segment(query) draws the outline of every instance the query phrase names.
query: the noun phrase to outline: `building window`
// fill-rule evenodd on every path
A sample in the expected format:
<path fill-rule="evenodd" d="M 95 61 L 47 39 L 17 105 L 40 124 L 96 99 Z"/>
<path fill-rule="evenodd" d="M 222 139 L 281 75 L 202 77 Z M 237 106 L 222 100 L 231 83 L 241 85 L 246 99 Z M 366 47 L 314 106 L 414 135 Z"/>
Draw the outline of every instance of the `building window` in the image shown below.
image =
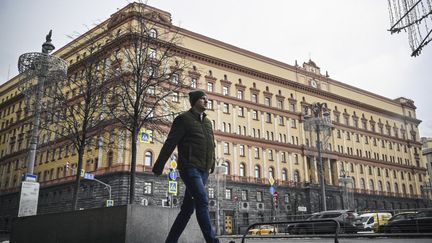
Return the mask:
<path fill-rule="evenodd" d="M 252 93 L 251 100 L 253 103 L 257 103 L 258 100 L 257 95 L 258 94 L 253 94 Z"/>
<path fill-rule="evenodd" d="M 240 166 L 239 175 L 242 177 L 246 176 L 246 171 L 245 164 L 244 163 L 240 163 Z"/>
<path fill-rule="evenodd" d="M 262 202 L 263 200 L 263 192 L 261 191 L 257 191 L 256 195 L 257 201 L 258 202 Z"/>
<path fill-rule="evenodd" d="M 229 113 L 229 104 L 228 103 L 224 103 L 223 106 L 223 112 L 225 113 Z"/>
<path fill-rule="evenodd" d="M 289 107 L 289 111 L 294 112 L 296 111 L 296 107 L 295 103 L 290 103 Z"/>
<path fill-rule="evenodd" d="M 258 159 L 260 158 L 259 149 L 260 148 L 255 147 L 254 150 L 255 154 L 255 158 Z"/>
<path fill-rule="evenodd" d="M 254 177 L 255 176 L 257 178 L 261 178 L 260 166 L 259 165 L 255 165 L 254 171 L 255 173 Z"/>
<path fill-rule="evenodd" d="M 213 92 L 214 88 L 214 84 L 212 82 L 208 82 L 207 85 L 207 91 L 209 92 Z"/>
<path fill-rule="evenodd" d="M 364 178 L 361 178 L 360 181 L 360 188 L 364 190 L 366 189 L 366 187 Z"/>
<path fill-rule="evenodd" d="M 144 165 L 147 166 L 152 166 L 152 152 L 148 151 L 146 151 L 145 154 L 144 161 Z"/>
<path fill-rule="evenodd" d="M 172 95 L 172 102 L 179 102 L 179 93 L 177 92 L 173 92 Z"/>
<path fill-rule="evenodd" d="M 282 180 L 284 181 L 288 181 L 288 175 L 286 174 L 288 174 L 286 169 L 282 169 Z"/>
<path fill-rule="evenodd" d="M 240 99 L 244 99 L 244 94 L 242 90 L 238 90 L 237 93 L 237 98 Z"/>
<path fill-rule="evenodd" d="M 268 177 L 270 178 L 274 178 L 274 171 L 273 167 L 269 167 L 268 172 Z"/>
<path fill-rule="evenodd" d="M 143 192 L 145 195 L 149 195 L 152 194 L 153 183 L 151 182 L 144 182 L 144 185 Z"/>
<path fill-rule="evenodd" d="M 227 86 L 223 86 L 222 89 L 222 93 L 224 96 L 228 96 L 229 94 L 229 88 Z"/>
<path fill-rule="evenodd" d="M 238 116 L 243 117 L 244 117 L 244 107 L 238 107 Z"/>
<path fill-rule="evenodd" d="M 278 100 L 277 103 L 277 108 L 279 109 L 283 109 L 283 101 L 282 100 Z"/>
<path fill-rule="evenodd" d="M 273 155 L 273 150 L 270 149 L 269 152 L 269 156 L 268 157 L 270 161 L 273 161 L 274 160 Z"/>
<path fill-rule="evenodd" d="M 208 100 L 207 105 L 207 109 L 209 110 L 213 110 L 214 109 L 213 100 Z"/>
<path fill-rule="evenodd" d="M 225 175 L 230 175 L 231 174 L 230 171 L 230 165 L 229 161 L 225 161 L 222 165 L 224 168 L 225 166 Z"/>
<path fill-rule="evenodd" d="M 269 114 L 267 111 L 266 116 L 266 121 L 267 123 L 271 123 L 271 119 L 272 121 L 271 116 L 272 116 L 270 112 Z"/>
<path fill-rule="evenodd" d="M 295 170 L 293 176 L 293 177 L 294 182 L 298 182 L 296 183 L 300 182 L 300 174 L 298 170 Z"/>
<path fill-rule="evenodd" d="M 298 165 L 299 163 L 299 161 L 298 154 L 294 154 L 294 164 Z"/>
<path fill-rule="evenodd" d="M 197 79 L 196 78 L 192 78 L 191 81 L 191 88 L 196 89 L 197 87 Z"/>
<path fill-rule="evenodd" d="M 284 124 L 284 117 L 283 116 L 279 116 L 279 117 L 278 121 L 279 119 L 279 125 L 283 126 Z"/>
<path fill-rule="evenodd" d="M 372 179 L 370 179 L 369 182 L 369 190 L 374 191 L 375 190 L 374 185 L 374 183 Z"/>
<path fill-rule="evenodd" d="M 243 145 L 239 145 L 239 152 L 240 156 L 244 157 L 245 155 L 245 146 Z"/>
<path fill-rule="evenodd" d="M 209 187 L 208 190 L 208 197 L 211 199 L 215 198 L 215 191 L 213 187 Z"/>
<path fill-rule="evenodd" d="M 150 28 L 149 35 L 152 39 L 153 38 L 157 38 L 157 31 L 156 30 L 152 28 L 151 30 Z"/>
<path fill-rule="evenodd" d="M 295 119 L 291 119 L 291 128 L 296 128 L 296 120 Z"/>
<path fill-rule="evenodd" d="M 286 152 L 281 152 L 281 162 L 286 162 Z"/>
<path fill-rule="evenodd" d="M 107 157 L 108 163 L 107 161 L 108 167 L 111 167 L 113 164 L 113 151 L 110 150 L 108 153 Z"/>
<path fill-rule="evenodd" d="M 257 110 L 253 110 L 252 113 L 252 117 L 254 120 L 258 120 L 258 111 Z"/>
<path fill-rule="evenodd" d="M 241 190 L 241 200 L 244 201 L 248 201 L 248 195 L 247 190 Z"/>
<path fill-rule="evenodd" d="M 266 97 L 265 96 L 264 103 L 266 106 L 271 106 L 271 103 L 270 98 Z"/>
<path fill-rule="evenodd" d="M 229 154 L 229 143 L 228 142 L 224 142 L 224 154 Z"/>
<path fill-rule="evenodd" d="M 225 190 L 225 199 L 231 200 L 232 198 L 232 189 L 228 188 Z"/>

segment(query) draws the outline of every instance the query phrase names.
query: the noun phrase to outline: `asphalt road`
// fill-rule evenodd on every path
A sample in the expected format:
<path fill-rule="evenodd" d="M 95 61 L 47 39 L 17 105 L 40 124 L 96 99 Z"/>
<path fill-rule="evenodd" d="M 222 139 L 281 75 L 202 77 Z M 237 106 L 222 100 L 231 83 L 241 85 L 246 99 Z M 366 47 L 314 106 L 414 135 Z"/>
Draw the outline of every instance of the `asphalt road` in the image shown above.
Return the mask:
<path fill-rule="evenodd" d="M 413 243 L 432 243 L 432 238 L 373 238 L 348 238 L 350 239 L 344 238 L 346 239 L 339 239 L 339 243 L 361 243 L 365 242 L 370 243 L 408 243 L 406 242 Z M 304 238 L 300 239 L 296 238 L 290 238 L 280 239 L 282 238 L 274 239 L 270 239 L 246 239 L 244 243 L 280 243 L 284 242 L 291 243 L 334 243 L 334 239 L 326 238 Z M 241 243 L 241 239 L 237 238 L 236 239 L 228 238 L 223 238 L 219 240 L 222 243 L 230 243 L 230 241 L 234 241 L 236 243 Z"/>

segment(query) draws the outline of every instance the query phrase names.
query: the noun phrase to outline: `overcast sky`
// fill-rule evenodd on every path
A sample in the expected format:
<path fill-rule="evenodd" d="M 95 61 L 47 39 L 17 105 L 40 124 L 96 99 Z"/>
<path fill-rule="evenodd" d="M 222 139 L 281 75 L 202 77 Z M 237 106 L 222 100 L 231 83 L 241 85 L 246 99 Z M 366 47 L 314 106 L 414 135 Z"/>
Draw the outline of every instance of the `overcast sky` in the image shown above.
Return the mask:
<path fill-rule="evenodd" d="M 292 65 L 298 60 L 299 65 L 311 58 L 321 68 L 322 72 L 328 71 L 331 78 L 392 99 L 403 96 L 414 100 L 417 107 L 417 118 L 423 121 L 420 126 L 420 136 L 432 137 L 432 87 L 430 75 L 432 68 L 432 43 L 426 46 L 419 57 L 412 58 L 406 32 L 392 35 L 386 30 L 390 27 L 387 0 L 381 0 L 262 0 L 149 0 L 148 4 L 171 13 L 174 24 L 186 29 Z M 58 49 L 71 41 L 66 35 L 72 35 L 76 32 L 81 33 L 108 18 L 113 13 L 127 5 L 127 0 L 0 0 L 0 29 L 2 33 L 0 39 L 0 85 L 17 74 L 17 62 L 20 54 L 28 52 L 39 51 L 48 31 L 53 28 L 53 43 Z"/>

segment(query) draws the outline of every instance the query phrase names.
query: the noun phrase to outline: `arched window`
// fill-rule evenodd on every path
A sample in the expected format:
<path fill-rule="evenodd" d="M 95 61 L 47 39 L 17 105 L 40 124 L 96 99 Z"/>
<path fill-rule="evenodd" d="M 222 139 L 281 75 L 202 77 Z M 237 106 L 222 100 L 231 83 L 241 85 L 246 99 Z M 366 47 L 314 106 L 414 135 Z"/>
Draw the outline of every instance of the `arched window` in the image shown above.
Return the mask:
<path fill-rule="evenodd" d="M 414 192 L 413 187 L 414 186 L 410 185 L 409 186 L 410 195 L 414 195 Z"/>
<path fill-rule="evenodd" d="M 269 167 L 268 172 L 268 178 L 275 178 L 274 175 L 274 171 L 273 167 Z"/>
<path fill-rule="evenodd" d="M 300 174 L 298 170 L 295 170 L 293 176 L 294 183 L 295 182 L 300 182 Z"/>
<path fill-rule="evenodd" d="M 361 189 L 365 190 L 366 188 L 365 182 L 364 178 L 361 178 L 360 181 L 360 189 Z"/>
<path fill-rule="evenodd" d="M 407 190 L 406 192 L 406 188 L 405 184 L 402 184 L 402 193 L 405 194 L 406 194 Z"/>
<path fill-rule="evenodd" d="M 378 183 L 378 191 L 383 191 L 383 185 L 381 180 L 379 180 Z"/>
<path fill-rule="evenodd" d="M 374 183 L 372 179 L 370 179 L 369 182 L 369 190 L 374 191 L 375 190 L 374 185 Z"/>
<path fill-rule="evenodd" d="M 391 188 L 390 182 L 386 182 L 386 188 L 387 192 L 391 192 L 392 191 Z"/>
<path fill-rule="evenodd" d="M 149 36 L 153 38 L 157 38 L 157 31 L 156 30 L 152 28 L 151 30 L 150 28 L 149 35 Z"/>
<path fill-rule="evenodd" d="M 145 152 L 144 161 L 144 165 L 147 166 L 152 166 L 152 161 L 153 157 L 152 152 L 148 151 Z"/>
<path fill-rule="evenodd" d="M 287 169 L 282 169 L 282 180 L 284 181 L 288 181 L 288 175 L 287 177 L 288 172 L 287 174 Z"/>
<path fill-rule="evenodd" d="M 259 165 L 255 165 L 254 171 L 255 173 L 255 177 L 257 178 L 261 178 L 260 166 Z"/>
<path fill-rule="evenodd" d="M 242 161 L 242 163 L 240 163 L 240 166 L 239 175 L 242 177 L 246 176 L 246 172 L 245 165 Z"/>
<path fill-rule="evenodd" d="M 226 124 L 224 121 L 222 124 L 222 132 L 226 132 Z"/>
<path fill-rule="evenodd" d="M 394 189 L 395 193 L 399 193 L 399 190 L 398 185 L 396 182 L 394 185 Z"/>
<path fill-rule="evenodd" d="M 225 175 L 230 175 L 231 174 L 230 171 L 230 165 L 229 161 L 225 161 L 222 166 L 224 166 L 226 168 L 225 171 Z"/>
<path fill-rule="evenodd" d="M 110 150 L 107 155 L 108 163 L 108 167 L 111 167 L 113 164 L 113 152 L 114 151 Z"/>

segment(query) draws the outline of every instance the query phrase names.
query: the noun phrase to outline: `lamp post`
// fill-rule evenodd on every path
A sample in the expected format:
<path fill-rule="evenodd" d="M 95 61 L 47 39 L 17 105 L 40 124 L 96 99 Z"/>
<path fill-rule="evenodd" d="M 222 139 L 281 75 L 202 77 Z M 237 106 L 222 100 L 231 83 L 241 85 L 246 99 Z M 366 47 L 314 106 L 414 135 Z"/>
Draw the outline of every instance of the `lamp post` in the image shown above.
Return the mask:
<path fill-rule="evenodd" d="M 44 86 L 49 84 L 52 81 L 59 81 L 59 79 L 66 77 L 67 71 L 67 63 L 62 59 L 49 55 L 55 48 L 51 41 L 52 30 L 51 29 L 46 38 L 46 42 L 42 44 L 42 52 L 34 52 L 22 54 L 19 58 L 18 65 L 19 72 L 27 76 L 22 85 L 23 92 L 29 97 L 35 95 L 34 102 L 33 126 L 30 138 L 29 147 L 29 151 L 27 163 L 27 170 L 28 174 L 33 174 L 37 146 L 41 112 L 42 108 L 42 101 L 44 90 Z M 37 80 L 35 85 L 30 79 L 36 75 Z"/>
<path fill-rule="evenodd" d="M 331 123 L 330 114 L 326 103 L 321 103 L 317 102 L 310 105 L 306 107 L 304 117 L 304 130 L 310 133 L 310 143 L 312 143 L 316 135 L 316 140 L 317 156 L 319 163 L 319 172 L 321 189 L 322 209 L 323 211 L 327 211 L 326 200 L 325 179 L 323 162 L 322 155 L 322 148 L 323 141 L 327 141 L 331 134 L 331 129 L 332 125 Z M 309 115 L 309 109 L 313 113 Z"/>

